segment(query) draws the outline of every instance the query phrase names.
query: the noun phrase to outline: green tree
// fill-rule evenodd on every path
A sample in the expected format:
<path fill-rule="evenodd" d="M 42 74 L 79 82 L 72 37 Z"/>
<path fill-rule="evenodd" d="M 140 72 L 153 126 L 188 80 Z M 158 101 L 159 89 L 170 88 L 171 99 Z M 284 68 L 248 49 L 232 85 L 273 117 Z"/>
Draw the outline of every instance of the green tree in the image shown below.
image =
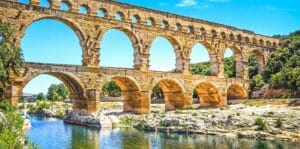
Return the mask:
<path fill-rule="evenodd" d="M 70 94 L 70 93 L 67 87 L 63 84 L 50 84 L 52 85 L 48 88 L 47 99 L 50 100 L 60 100 L 69 98 Z"/>
<path fill-rule="evenodd" d="M 10 75 L 20 75 L 20 71 L 23 67 L 24 65 L 24 61 L 23 57 L 22 50 L 18 47 L 12 41 L 13 30 L 8 23 L 0 23 L 0 34 L 1 38 L 0 43 L 0 81 L 2 85 L 0 85 L 0 95 L 1 95 L 5 92 L 5 88 L 7 84 L 9 81 Z"/>
<path fill-rule="evenodd" d="M 191 74 L 198 75 L 203 75 L 210 76 L 211 74 L 211 69 L 210 62 L 199 62 L 201 63 L 191 64 L 190 69 Z"/>
<path fill-rule="evenodd" d="M 105 82 L 105 83 L 102 89 L 102 90 L 104 94 L 109 96 L 110 97 L 120 97 L 121 95 L 121 90 L 119 86 L 113 81 L 109 81 Z"/>
<path fill-rule="evenodd" d="M 266 84 L 263 79 L 262 75 L 259 74 L 255 76 L 250 80 L 250 89 L 251 91 L 263 89 L 261 88 Z"/>
<path fill-rule="evenodd" d="M 224 75 L 227 77 L 232 78 L 236 76 L 236 64 L 235 57 L 233 56 L 229 57 L 224 59 Z"/>
<path fill-rule="evenodd" d="M 277 49 L 271 56 L 270 60 L 269 60 L 266 69 L 265 67 L 264 75 L 263 77 L 265 81 L 269 83 L 271 88 L 280 89 L 286 89 L 291 91 L 298 94 L 296 95 L 300 97 L 300 60 L 299 62 L 300 56 L 300 31 L 295 31 L 297 32 L 292 33 L 288 36 L 283 36 L 281 40 L 282 46 Z"/>
<path fill-rule="evenodd" d="M 164 97 L 163 92 L 160 86 L 158 85 L 160 84 L 156 84 L 152 90 L 151 99 L 155 98 L 158 99 L 163 99 Z"/>
<path fill-rule="evenodd" d="M 251 53 L 249 56 L 248 62 L 248 66 L 249 78 L 251 79 L 258 74 L 258 65 L 259 65 L 256 57 L 254 53 Z"/>
<path fill-rule="evenodd" d="M 44 94 L 43 93 L 39 93 L 35 98 L 36 101 L 41 101 L 46 100 L 46 98 Z"/>

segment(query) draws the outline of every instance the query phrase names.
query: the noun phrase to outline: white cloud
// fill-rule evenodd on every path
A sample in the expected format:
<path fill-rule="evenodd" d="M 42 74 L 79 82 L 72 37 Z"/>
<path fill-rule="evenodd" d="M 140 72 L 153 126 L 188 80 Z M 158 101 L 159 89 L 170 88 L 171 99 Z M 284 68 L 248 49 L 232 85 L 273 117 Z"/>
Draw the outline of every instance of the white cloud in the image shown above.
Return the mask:
<path fill-rule="evenodd" d="M 232 0 L 209 0 L 209 2 L 213 2 L 218 3 L 228 2 Z"/>
<path fill-rule="evenodd" d="M 180 2 L 175 6 L 180 7 L 185 7 L 196 6 L 198 4 L 196 0 L 181 0 L 181 2 Z"/>

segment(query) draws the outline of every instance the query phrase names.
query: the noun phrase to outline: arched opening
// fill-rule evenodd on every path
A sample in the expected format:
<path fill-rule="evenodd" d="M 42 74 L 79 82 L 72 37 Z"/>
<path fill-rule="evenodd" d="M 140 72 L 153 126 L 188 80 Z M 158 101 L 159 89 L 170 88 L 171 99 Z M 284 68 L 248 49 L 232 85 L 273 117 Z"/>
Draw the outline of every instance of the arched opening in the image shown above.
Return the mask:
<path fill-rule="evenodd" d="M 123 104 L 123 108 L 124 112 L 132 112 L 141 114 L 142 113 L 148 113 L 149 111 L 149 103 L 142 103 L 144 102 L 140 99 L 142 98 L 139 85 L 132 79 L 128 77 L 124 77 L 116 76 L 118 77 L 113 77 L 111 80 L 118 86 L 121 92 Z"/>
<path fill-rule="evenodd" d="M 51 6 L 51 1 L 47 0 L 40 0 L 40 5 L 41 7 L 50 8 Z"/>
<path fill-rule="evenodd" d="M 84 14 L 88 14 L 89 9 L 88 6 L 84 5 L 81 5 L 79 8 L 79 13 Z"/>
<path fill-rule="evenodd" d="M 163 29 L 167 29 L 165 30 L 169 29 L 169 23 L 166 21 L 162 21 L 161 24 L 161 28 Z"/>
<path fill-rule="evenodd" d="M 152 18 L 148 18 L 146 22 L 147 25 L 150 26 L 155 26 L 155 23 L 154 18 L 150 17 Z"/>
<path fill-rule="evenodd" d="M 60 10 L 66 11 L 70 11 L 71 9 L 71 4 L 70 3 L 66 1 L 62 1 L 60 5 Z"/>
<path fill-rule="evenodd" d="M 225 104 L 224 100 L 219 94 L 218 90 L 214 84 L 206 81 L 207 82 L 202 82 L 197 85 L 194 91 L 194 93 L 193 97 L 199 98 L 198 99 L 201 107 L 214 107 L 223 106 Z"/>
<path fill-rule="evenodd" d="M 17 0 L 17 2 L 25 4 L 29 4 L 30 2 L 30 0 Z"/>
<path fill-rule="evenodd" d="M 232 103 L 233 103 L 238 100 L 244 100 L 248 98 L 246 90 L 241 86 L 237 84 L 232 84 L 227 90 L 227 100 L 229 104 Z"/>
<path fill-rule="evenodd" d="M 123 13 L 121 12 L 117 12 L 115 15 L 115 20 L 122 21 L 124 21 L 125 17 Z"/>
<path fill-rule="evenodd" d="M 21 91 L 22 97 L 20 98 L 24 101 L 29 102 L 42 101 L 40 100 L 51 102 L 53 105 L 53 102 L 72 103 L 73 103 L 73 110 L 88 110 L 86 97 L 85 99 L 84 94 L 84 90 L 82 87 L 82 83 L 75 77 L 71 75 L 63 73 L 50 72 L 48 73 L 44 73 L 38 74 L 34 76 L 31 76 L 25 79 L 25 84 L 24 89 L 23 87 Z"/>
<path fill-rule="evenodd" d="M 199 43 L 198 43 L 192 48 L 192 52 L 190 57 L 191 61 L 190 60 L 191 65 L 190 66 L 190 70 L 191 74 L 200 75 L 204 75 L 208 76 L 212 75 L 211 64 L 210 60 L 210 56 L 208 52 L 208 49 L 203 45 Z"/>
<path fill-rule="evenodd" d="M 226 48 L 225 52 L 224 53 L 224 73 L 225 77 L 232 78 L 243 78 L 243 70 L 242 55 L 240 50 L 234 47 L 232 48 Z"/>
<path fill-rule="evenodd" d="M 138 24 L 142 21 L 141 20 L 140 16 L 136 15 L 133 15 L 132 18 L 132 23 Z"/>
<path fill-rule="evenodd" d="M 80 65 L 82 57 L 81 58 L 82 52 L 79 39 L 76 37 L 82 38 L 79 30 L 74 28 L 70 28 L 68 23 L 63 22 L 63 20 L 60 21 L 52 19 L 44 19 L 33 22 L 27 29 L 21 43 L 21 47 L 23 50 L 25 61 L 36 62 L 49 63 L 72 64 L 76 64 Z M 76 32 L 78 36 L 73 32 Z M 73 27 L 75 25 L 70 25 Z"/>
<path fill-rule="evenodd" d="M 107 17 L 107 10 L 103 8 L 100 8 L 98 11 L 98 15 L 96 16 L 101 17 Z"/>
<path fill-rule="evenodd" d="M 250 79 L 255 76 L 255 75 L 260 74 L 262 73 L 265 66 L 265 62 L 264 55 L 260 52 L 262 51 L 257 50 L 253 50 L 249 55 L 248 60 L 248 65 L 249 77 Z"/>
<path fill-rule="evenodd" d="M 113 81 L 105 81 L 105 82 L 102 88 L 101 101 L 122 101 L 122 95 L 120 87 Z"/>
<path fill-rule="evenodd" d="M 183 109 L 186 104 L 187 106 L 188 102 L 186 100 L 183 89 L 180 85 L 179 83 L 174 80 L 168 79 L 162 79 L 156 84 L 154 86 L 152 90 L 151 97 L 151 104 L 159 104 L 164 103 L 165 105 L 165 111 L 171 111 L 177 109 Z"/>
<path fill-rule="evenodd" d="M 110 29 L 103 34 L 100 44 L 100 49 L 101 49 L 100 53 L 101 66 L 112 67 L 133 68 L 134 64 L 134 51 L 133 44 L 135 39 L 133 34 L 126 30 L 112 29 Z"/>
<path fill-rule="evenodd" d="M 161 71 L 171 72 L 175 72 L 176 68 L 176 58 L 174 46 L 171 41 L 164 37 L 160 36 L 159 35 L 152 43 L 150 49 L 150 70 Z"/>
<path fill-rule="evenodd" d="M 177 22 L 174 28 L 174 31 L 177 32 L 181 31 L 182 29 L 182 25 L 178 23 Z"/>

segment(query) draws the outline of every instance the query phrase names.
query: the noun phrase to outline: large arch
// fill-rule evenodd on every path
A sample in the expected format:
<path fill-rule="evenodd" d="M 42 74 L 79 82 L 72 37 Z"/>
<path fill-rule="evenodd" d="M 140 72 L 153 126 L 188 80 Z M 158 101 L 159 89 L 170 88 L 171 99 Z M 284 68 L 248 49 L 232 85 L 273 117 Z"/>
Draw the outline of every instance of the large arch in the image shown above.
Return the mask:
<path fill-rule="evenodd" d="M 260 50 L 256 49 L 252 50 L 250 54 L 248 59 L 250 59 L 251 54 L 255 54 L 254 55 L 256 59 L 257 64 L 258 62 L 258 73 L 262 73 L 266 64 L 264 55 L 263 54 Z"/>
<path fill-rule="evenodd" d="M 177 109 L 183 109 L 185 105 L 189 104 L 188 103 L 185 96 L 183 87 L 180 84 L 180 83 L 175 80 L 171 79 L 161 79 L 155 84 L 159 84 L 163 92 L 165 104 L 165 110 L 167 111 L 171 111 Z M 149 98 L 151 98 L 150 96 Z M 153 87 L 154 89 L 154 86 Z"/>
<path fill-rule="evenodd" d="M 41 21 L 45 21 L 49 20 L 52 21 L 56 21 L 62 24 L 62 25 L 66 25 L 67 27 L 71 29 L 72 32 L 74 32 L 78 40 L 80 48 L 81 48 L 81 53 L 82 59 L 81 57 L 82 63 L 84 65 L 84 59 L 83 61 L 84 56 L 86 53 L 84 43 L 85 36 L 84 33 L 81 28 L 80 28 L 72 21 L 68 19 L 63 18 L 54 16 L 42 16 L 44 17 L 39 17 L 35 18 L 30 22 L 25 22 L 29 24 L 22 24 L 22 28 L 20 30 L 20 39 L 22 39 L 18 42 L 21 42 L 16 44 L 23 44 L 25 35 L 26 37 L 26 32 L 33 24 L 38 22 Z M 80 64 L 81 62 L 81 61 L 79 62 Z"/>
<path fill-rule="evenodd" d="M 227 100 L 228 102 L 236 100 L 243 100 L 248 98 L 247 92 L 243 87 L 238 84 L 232 84 L 232 86 L 231 84 L 227 90 Z"/>
<path fill-rule="evenodd" d="M 149 48 L 148 53 L 150 53 L 149 65 L 151 70 L 164 71 L 173 71 L 174 68 L 176 72 L 180 72 L 183 71 L 183 63 L 180 50 L 181 48 L 179 42 L 174 38 L 170 36 L 163 35 L 159 35 L 153 39 L 150 47 Z M 166 60 L 171 60 L 168 62 L 170 65 L 174 65 L 174 67 L 166 65 L 165 66 Z M 171 51 L 167 51 L 168 53 L 164 53 L 165 51 L 160 51 L 167 49 L 174 49 Z M 169 55 L 169 52 L 171 52 L 175 55 L 168 57 Z M 164 60 L 163 62 L 158 61 L 157 58 L 160 58 Z M 156 52 L 154 55 L 153 50 L 156 50 L 157 54 Z M 154 61 L 156 62 L 153 67 L 153 65 L 152 65 Z M 161 49 L 162 45 L 165 49 Z M 152 60 L 155 59 L 157 60 Z M 173 68 L 168 68 L 171 67 Z"/>
<path fill-rule="evenodd" d="M 235 74 L 234 75 L 235 78 L 243 78 L 244 76 L 244 69 L 243 58 L 241 49 L 237 48 L 239 47 L 231 46 L 227 46 L 222 53 L 223 58 L 224 56 L 224 61 L 226 57 L 226 51 L 231 50 L 233 54 L 234 58 L 234 62 L 235 64 L 233 70 Z M 223 64 L 226 64 L 224 63 L 225 61 L 224 62 L 223 60 Z M 229 58 L 228 56 L 227 58 Z M 224 68 L 225 70 L 225 67 Z"/>
<path fill-rule="evenodd" d="M 191 64 L 195 63 L 199 63 L 199 62 L 203 64 L 208 63 L 210 70 L 210 74 L 206 73 L 205 75 L 209 75 L 216 76 L 218 73 L 217 57 L 216 53 L 209 43 L 200 41 L 197 41 L 194 45 L 192 49 L 191 50 L 190 55 L 188 56 L 191 61 Z M 195 50 L 199 50 L 205 53 L 196 53 Z M 193 60 L 195 59 L 200 59 L 197 61 Z M 196 58 L 196 55 L 194 53 L 198 54 Z"/>
<path fill-rule="evenodd" d="M 124 112 L 132 112 L 140 114 L 147 113 L 149 112 L 149 101 L 144 101 L 143 97 L 141 93 L 141 89 L 137 82 L 132 78 L 131 77 L 123 76 L 116 76 L 111 79 L 112 80 L 120 87 L 123 99 L 123 108 Z"/>
<path fill-rule="evenodd" d="M 87 97 L 85 97 L 85 92 L 84 87 L 85 87 L 83 83 L 79 78 L 72 74 L 60 72 L 37 72 L 37 73 L 27 76 L 24 79 L 23 85 L 21 86 L 20 93 L 16 96 L 21 97 L 23 90 L 28 83 L 35 78 L 40 75 L 42 75 L 44 74 L 52 76 L 58 79 L 64 83 L 66 85 L 70 92 L 70 96 L 72 100 L 73 98 L 73 110 L 88 110 L 85 112 L 91 112 L 89 109 L 88 104 Z"/>
<path fill-rule="evenodd" d="M 138 39 L 134 33 L 129 30 L 125 28 L 119 27 L 111 27 L 113 28 L 108 28 L 102 31 L 100 35 L 99 36 L 101 50 L 100 51 L 100 61 L 101 61 L 103 57 L 102 58 L 102 53 L 101 53 L 103 49 L 103 41 L 107 33 L 109 33 L 111 31 L 116 32 L 114 33 L 118 36 L 124 36 L 124 38 L 128 38 L 130 43 L 130 46 L 126 43 L 122 43 L 127 45 L 130 51 L 132 47 L 132 62 L 133 62 L 131 67 L 134 67 L 140 64 L 140 49 L 138 43 Z M 126 50 L 128 50 L 127 48 Z M 119 65 L 121 65 L 120 63 Z M 123 65 L 122 67 L 124 67 Z M 127 67 L 129 67 L 128 65 Z M 123 34 L 125 35 L 122 35 Z M 101 62 L 100 63 L 101 65 Z"/>
<path fill-rule="evenodd" d="M 206 81 L 202 82 L 200 82 L 196 87 L 197 92 L 200 99 L 200 106 L 203 107 L 214 107 L 226 105 L 225 104 L 224 98 L 221 97 L 218 90 L 214 84 L 210 82 Z"/>

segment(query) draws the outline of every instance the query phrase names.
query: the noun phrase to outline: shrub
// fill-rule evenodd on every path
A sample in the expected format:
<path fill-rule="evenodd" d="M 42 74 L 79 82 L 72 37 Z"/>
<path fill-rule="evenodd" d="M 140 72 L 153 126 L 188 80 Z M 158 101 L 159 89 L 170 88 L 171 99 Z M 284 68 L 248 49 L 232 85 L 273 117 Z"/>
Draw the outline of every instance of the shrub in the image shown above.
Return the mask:
<path fill-rule="evenodd" d="M 259 130 L 266 130 L 267 129 L 267 125 L 266 121 L 261 118 L 257 118 L 255 121 L 255 125 L 258 126 L 259 126 Z"/>
<path fill-rule="evenodd" d="M 63 118 L 65 114 L 65 111 L 62 109 L 58 109 L 56 112 L 56 113 L 59 118 Z"/>
<path fill-rule="evenodd" d="M 194 109 L 192 105 L 187 105 L 183 108 L 186 110 L 193 110 Z"/>
<path fill-rule="evenodd" d="M 237 116 L 240 116 L 240 113 L 237 113 Z"/>
<path fill-rule="evenodd" d="M 182 111 L 178 110 L 177 108 L 175 111 L 175 114 L 182 114 Z"/>
<path fill-rule="evenodd" d="M 269 115 L 274 115 L 274 112 L 268 112 Z"/>
<path fill-rule="evenodd" d="M 192 116 L 198 116 L 198 114 L 197 113 L 193 113 Z"/>
<path fill-rule="evenodd" d="M 215 118 L 216 116 L 214 114 L 210 117 Z"/>
<path fill-rule="evenodd" d="M 283 124 L 283 122 L 282 118 L 277 118 L 279 119 L 276 119 L 275 123 L 275 127 L 278 128 L 282 128 Z"/>

